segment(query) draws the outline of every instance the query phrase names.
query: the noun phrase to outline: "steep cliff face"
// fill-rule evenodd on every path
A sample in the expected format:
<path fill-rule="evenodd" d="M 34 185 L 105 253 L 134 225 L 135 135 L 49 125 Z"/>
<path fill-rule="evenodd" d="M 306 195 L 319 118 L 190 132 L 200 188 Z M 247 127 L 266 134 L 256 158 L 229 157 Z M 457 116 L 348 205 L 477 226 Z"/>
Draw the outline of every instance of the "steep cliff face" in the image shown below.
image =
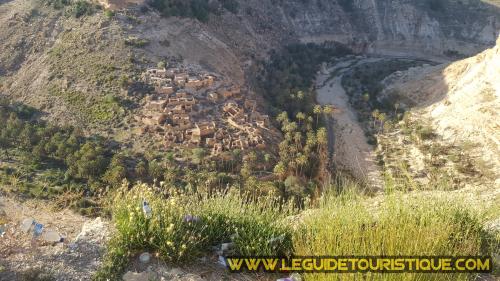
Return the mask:
<path fill-rule="evenodd" d="M 298 37 L 303 41 L 321 42 L 327 40 L 339 41 L 355 47 L 360 51 L 405 56 L 440 56 L 444 54 L 455 54 L 470 55 L 493 45 L 500 29 L 500 13 L 498 7 L 478 1 L 455 1 L 451 0 L 431 1 L 418 1 L 364 0 L 344 1 L 313 0 L 309 1 L 283 1 L 274 15 L 280 18 L 282 23 Z M 272 11 L 269 5 L 266 10 Z"/>

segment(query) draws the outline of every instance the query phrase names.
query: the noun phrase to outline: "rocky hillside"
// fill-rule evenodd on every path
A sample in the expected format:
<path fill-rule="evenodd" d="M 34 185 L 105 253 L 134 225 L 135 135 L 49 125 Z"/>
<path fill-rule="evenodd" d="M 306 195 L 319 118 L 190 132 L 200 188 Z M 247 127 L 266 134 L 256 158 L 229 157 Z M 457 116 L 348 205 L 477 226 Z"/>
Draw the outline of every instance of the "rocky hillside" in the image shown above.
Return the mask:
<path fill-rule="evenodd" d="M 453 154 L 451 160 L 457 160 L 457 165 L 462 172 L 475 173 L 484 177 L 489 174 L 492 179 L 497 179 L 496 185 L 500 184 L 498 180 L 500 145 L 500 126 L 498 113 L 500 109 L 500 83 L 498 77 L 500 77 L 500 37 L 496 46 L 470 58 L 453 63 L 431 67 L 414 68 L 405 72 L 398 72 L 385 79 L 386 87 L 383 96 L 399 101 L 400 105 L 411 109 L 412 115 L 421 120 L 427 120 L 434 134 L 448 144 L 448 148 L 442 147 L 441 155 Z M 472 160 L 467 160 L 463 155 L 469 155 Z"/>
<path fill-rule="evenodd" d="M 6 50 L 0 54 L 0 92 L 11 99 L 25 103 L 41 110 L 42 115 L 62 123 L 77 124 L 86 128 L 113 134 L 109 128 L 127 128 L 136 107 L 141 103 L 141 85 L 134 84 L 141 70 L 167 57 L 182 58 L 186 63 L 198 65 L 226 76 L 239 84 L 245 84 L 245 72 L 255 59 L 265 57 L 270 50 L 295 41 L 321 41 L 330 40 L 342 42 L 359 51 L 385 54 L 444 58 L 476 53 L 492 45 L 500 28 L 500 13 L 497 7 L 478 1 L 387 1 L 325 1 L 240 1 L 237 14 L 225 12 L 220 15 L 211 15 L 206 23 L 184 18 L 163 18 L 151 8 L 134 8 L 113 13 L 90 7 L 77 1 L 66 7 L 60 7 L 57 1 L 27 0 L 0 1 L 0 49 Z"/>
<path fill-rule="evenodd" d="M 432 55 L 469 55 L 484 47 L 493 45 L 500 28 L 500 20 L 498 7 L 478 1 L 456 1 L 452 0 L 430 1 L 380 1 L 366 0 L 340 1 L 303 1 L 301 5 L 299 1 L 286 1 L 282 8 L 283 22 L 292 27 L 298 37 L 304 41 L 315 41 L 332 40 L 346 43 L 361 51 L 366 52 L 413 57 L 418 56 L 428 57 Z"/>

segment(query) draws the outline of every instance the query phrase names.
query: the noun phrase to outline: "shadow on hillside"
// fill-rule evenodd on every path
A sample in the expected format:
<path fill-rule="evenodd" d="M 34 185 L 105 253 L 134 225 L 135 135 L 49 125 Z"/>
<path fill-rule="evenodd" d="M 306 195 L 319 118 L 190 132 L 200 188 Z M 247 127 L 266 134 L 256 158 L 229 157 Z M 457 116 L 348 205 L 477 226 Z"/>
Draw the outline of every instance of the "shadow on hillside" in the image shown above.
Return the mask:
<path fill-rule="evenodd" d="M 14 1 L 12 0 L 0 0 L 0 5 L 8 3 Z"/>

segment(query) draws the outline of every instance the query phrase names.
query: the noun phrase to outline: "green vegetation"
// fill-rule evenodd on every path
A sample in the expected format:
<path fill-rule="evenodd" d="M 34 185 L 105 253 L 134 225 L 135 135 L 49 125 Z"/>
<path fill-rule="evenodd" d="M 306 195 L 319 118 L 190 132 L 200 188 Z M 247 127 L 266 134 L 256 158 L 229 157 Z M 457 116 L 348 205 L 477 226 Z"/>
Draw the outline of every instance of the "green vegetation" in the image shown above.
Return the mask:
<path fill-rule="evenodd" d="M 384 128 L 400 120 L 405 110 L 400 104 L 412 105 L 413 101 L 401 97 L 397 95 L 388 95 L 381 99 L 379 95 L 383 87 L 380 82 L 389 75 L 399 70 L 422 64 L 422 62 L 407 60 L 395 60 L 385 61 L 362 64 L 354 67 L 348 72 L 343 75 L 342 81 L 342 85 L 349 96 L 350 103 L 357 112 L 358 119 L 363 125 L 368 142 L 372 145 L 376 145 L 377 141 L 376 134 L 384 130 Z"/>
<path fill-rule="evenodd" d="M 105 172 L 108 166 L 108 157 L 112 154 L 102 139 L 96 138 L 92 139 L 83 137 L 79 131 L 71 127 L 65 127 L 61 128 L 48 125 L 42 121 L 33 121 L 35 110 L 21 105 L 9 105 L 3 104 L 0 116 L 0 121 L 6 125 L 0 128 L 0 146 L 3 152 L 3 157 L 8 163 L 13 161 L 22 165 L 14 165 L 3 168 L 2 178 L 3 186 L 10 187 L 19 193 L 44 198 L 69 190 L 77 192 L 82 191 L 95 192 L 101 188 L 101 177 Z"/>
<path fill-rule="evenodd" d="M 78 18 L 88 15 L 89 16 L 94 14 L 97 9 L 100 7 L 96 5 L 84 0 L 41 0 L 43 4 L 44 4 L 58 10 L 65 10 L 66 14 Z"/>
<path fill-rule="evenodd" d="M 63 90 L 55 87 L 51 89 L 51 94 L 59 97 L 75 112 L 80 112 L 81 114 L 79 117 L 83 119 L 82 121 L 87 122 L 101 124 L 119 120 L 124 117 L 126 108 L 125 100 L 124 102 L 119 98 L 110 94 L 106 96 L 88 97 L 83 92 Z"/>
<path fill-rule="evenodd" d="M 215 1 L 201 0 L 191 0 L 187 1 L 179 0 L 153 0 L 151 3 L 152 7 L 156 8 L 164 17 L 175 16 L 195 18 L 205 23 L 208 19 L 210 14 L 219 14 L 221 11 L 226 10 L 237 14 L 239 6 L 237 0 L 219 0 Z"/>
<path fill-rule="evenodd" d="M 83 0 L 80 0 L 73 2 L 69 10 L 70 14 L 77 18 L 81 17 L 85 15 L 91 15 L 95 12 L 96 6 L 87 1 Z"/>
<path fill-rule="evenodd" d="M 254 198 L 240 195 L 236 190 L 220 192 L 183 192 L 170 186 L 162 184 L 159 188 L 163 190 L 164 196 L 158 197 L 155 187 L 139 184 L 129 190 L 127 184 L 118 190 L 113 200 L 113 218 L 118 231 L 110 244 L 104 265 L 95 277 L 95 280 L 118 280 L 121 272 L 128 262 L 128 258 L 145 249 L 156 253 L 164 260 L 175 263 L 191 261 L 210 251 L 211 246 L 226 242 L 233 242 L 235 254 L 262 256 L 275 254 L 286 255 L 292 252 L 291 231 L 284 218 L 295 213 L 291 204 L 280 204 L 280 200 L 272 197 Z M 149 220 L 142 211 L 143 199 L 151 205 L 152 215 Z"/>
<path fill-rule="evenodd" d="M 313 109 L 316 102 L 315 90 L 312 87 L 317 72 L 320 68 L 321 63 L 328 62 L 337 57 L 351 53 L 348 49 L 340 45 L 333 43 L 327 43 L 320 45 L 310 43 L 308 44 L 295 44 L 287 46 L 282 50 L 272 52 L 269 62 L 263 64 L 257 76 L 256 84 L 260 87 L 259 91 L 272 106 L 271 111 L 275 116 L 285 110 L 290 116 L 295 116 L 300 112 L 308 114 L 313 114 Z"/>
<path fill-rule="evenodd" d="M 386 171 L 386 176 L 397 182 L 405 191 L 414 190 L 439 190 L 444 187 L 451 189 L 457 189 L 463 187 L 467 184 L 474 183 L 481 185 L 494 181 L 497 177 L 496 173 L 490 164 L 478 157 L 472 157 L 471 153 L 478 144 L 456 142 L 451 144 L 443 140 L 436 134 L 429 121 L 421 118 L 417 119 L 407 112 L 401 118 L 397 117 L 393 120 L 388 119 L 383 121 L 383 127 L 377 135 L 380 150 L 384 155 L 383 165 Z M 411 150 L 412 146 L 417 151 L 420 159 L 420 164 L 413 167 L 416 163 L 411 163 L 406 151 Z M 406 147 L 402 147 L 400 142 L 394 142 L 394 133 L 400 134 Z M 378 122 L 382 122 L 378 116 Z M 423 176 L 425 180 L 421 181 Z"/>
<path fill-rule="evenodd" d="M 328 178 L 329 157 L 328 148 L 328 137 L 326 129 L 322 127 L 323 116 L 333 113 L 330 107 L 323 108 L 316 105 L 316 93 L 312 86 L 317 72 L 320 68 L 321 63 L 330 61 L 336 57 L 348 54 L 349 50 L 342 46 L 334 43 L 326 43 L 321 45 L 313 44 L 296 44 L 290 45 L 279 51 L 272 51 L 269 62 L 263 62 L 258 69 L 254 70 L 257 77 L 253 84 L 258 86 L 258 91 L 267 100 L 270 107 L 269 111 L 276 117 L 284 136 L 283 141 L 279 144 L 278 159 L 273 171 L 282 182 L 276 183 L 282 186 L 280 190 L 286 190 L 288 194 L 293 194 L 299 198 L 306 194 L 311 194 L 321 188 L 323 181 Z"/>
<path fill-rule="evenodd" d="M 146 250 L 157 254 L 160 259 L 173 263 L 190 262 L 211 252 L 211 246 L 226 242 L 234 242 L 234 255 L 251 255 L 255 256 L 322 255 L 336 256 L 343 255 L 490 255 L 499 244 L 498 233 L 487 232 L 483 226 L 485 219 L 499 214 L 476 211 L 458 198 L 416 195 L 390 194 L 375 200 L 381 200 L 376 208 L 369 198 L 353 192 L 359 187 L 340 181 L 340 186 L 333 187 L 329 190 L 345 190 L 339 193 L 327 192 L 316 205 L 306 204 L 308 211 L 300 213 L 289 201 L 266 197 L 256 200 L 253 195 L 226 190 L 222 192 L 181 192 L 165 184 L 156 187 L 140 184 L 130 189 L 125 184 L 113 198 L 113 219 L 118 231 L 111 241 L 101 270 L 94 276 L 94 280 L 118 280 L 129 259 Z M 373 280 L 437 280 L 438 276 L 426 274 L 371 275 Z M 308 274 L 305 280 L 358 280 L 362 275 L 336 275 Z M 469 280 L 474 276 L 462 274 L 438 275 L 447 280 Z M 152 210 L 151 217 L 147 218 L 142 210 L 143 199 L 149 202 Z M 163 190 L 163 196 L 158 196 L 158 189 Z"/>
<path fill-rule="evenodd" d="M 499 246 L 498 233 L 488 233 L 482 226 L 487 213 L 477 211 L 467 205 L 459 198 L 444 196 L 411 195 L 407 196 L 399 194 L 386 195 L 378 207 L 369 206 L 363 198 L 351 193 L 346 193 L 339 196 L 326 195 L 321 203 L 321 207 L 311 215 L 305 217 L 302 227 L 294 235 L 295 254 L 303 256 L 317 255 L 334 256 L 361 255 L 406 256 L 410 255 L 431 256 L 439 255 L 452 256 L 468 256 L 489 255 Z M 475 280 L 475 274 L 408 274 L 368 274 L 370 280 Z M 364 274 L 343 274 L 339 275 L 305 274 L 306 280 L 358 280 L 368 277 Z"/>
<path fill-rule="evenodd" d="M 146 39 L 139 38 L 130 36 L 124 40 L 126 45 L 136 47 L 141 48 L 149 44 L 150 42 Z"/>
<path fill-rule="evenodd" d="M 277 117 L 281 125 L 281 129 L 284 134 L 284 139 L 279 145 L 279 160 L 274 169 L 274 173 L 283 181 L 284 189 L 300 198 L 307 194 L 312 194 L 316 189 L 320 187 L 322 182 L 328 174 L 327 163 L 329 162 L 328 143 L 328 136 L 325 128 L 313 129 L 314 123 L 314 118 L 299 112 L 296 117 L 297 122 L 290 121 L 285 111 Z"/>
<path fill-rule="evenodd" d="M 74 128 L 52 126 L 45 122 L 37 120 L 37 111 L 29 107 L 3 102 L 0 120 L 7 126 L 0 128 L 0 148 L 2 164 L 0 171 L 0 180 L 4 190 L 29 197 L 44 198 L 55 198 L 57 207 L 70 207 L 91 214 L 98 210 L 101 203 L 100 196 L 120 185 L 124 179 L 149 183 L 162 182 L 178 189 L 192 192 L 197 190 L 216 191 L 219 186 L 239 184 L 239 190 L 252 193 L 256 196 L 274 194 L 286 199 L 293 198 L 299 200 L 306 194 L 311 194 L 319 184 L 319 180 L 311 181 L 306 190 L 300 186 L 303 177 L 318 178 L 314 172 L 316 163 L 325 147 L 324 138 L 309 130 L 305 139 L 298 137 L 302 129 L 311 126 L 294 124 L 284 119 L 283 123 L 292 139 L 287 138 L 281 146 L 282 166 L 284 171 L 276 170 L 277 174 L 288 181 L 258 181 L 260 171 L 272 169 L 271 156 L 263 152 L 252 152 L 244 155 L 239 151 L 228 152 L 220 162 L 208 157 L 203 149 L 186 150 L 184 155 L 148 153 L 144 155 L 122 149 L 116 143 L 97 136 L 84 137 L 80 131 Z M 175 157 L 184 157 L 182 162 L 175 161 Z M 308 123 L 313 123 L 310 117 Z"/>

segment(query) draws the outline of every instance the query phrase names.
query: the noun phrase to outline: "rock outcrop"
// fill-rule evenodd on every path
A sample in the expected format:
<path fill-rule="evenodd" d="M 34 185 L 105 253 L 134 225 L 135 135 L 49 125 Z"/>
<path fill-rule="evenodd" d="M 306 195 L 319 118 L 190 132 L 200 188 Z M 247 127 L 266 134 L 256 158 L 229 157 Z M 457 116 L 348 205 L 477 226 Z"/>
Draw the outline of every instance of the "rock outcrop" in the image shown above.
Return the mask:
<path fill-rule="evenodd" d="M 397 94 L 405 103 L 410 105 L 423 116 L 431 120 L 436 132 L 451 143 L 465 143 L 471 149 L 471 153 L 483 159 L 492 171 L 498 173 L 500 169 L 500 122 L 499 114 L 500 110 L 500 36 L 496 46 L 477 55 L 454 63 L 431 67 L 424 67 L 415 72 L 411 77 L 404 74 L 390 83 L 385 90 L 384 94 Z"/>

